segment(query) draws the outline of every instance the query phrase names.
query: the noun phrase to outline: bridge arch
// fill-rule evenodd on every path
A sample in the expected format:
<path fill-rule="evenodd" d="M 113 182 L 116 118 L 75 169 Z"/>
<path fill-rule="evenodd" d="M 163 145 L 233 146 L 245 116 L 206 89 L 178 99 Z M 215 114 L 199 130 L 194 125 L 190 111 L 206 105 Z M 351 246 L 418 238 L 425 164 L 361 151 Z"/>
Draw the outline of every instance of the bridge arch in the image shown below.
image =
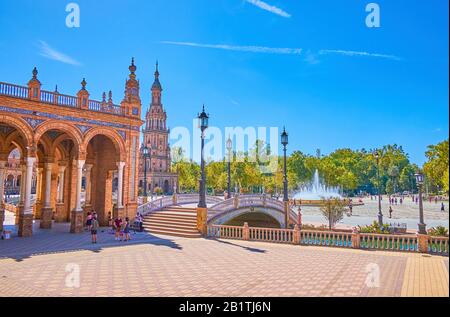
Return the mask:
<path fill-rule="evenodd" d="M 242 218 L 242 216 L 250 216 L 250 218 L 261 218 L 261 216 L 265 216 L 270 219 L 272 219 L 271 223 L 275 223 L 281 228 L 285 228 L 285 218 L 284 213 L 278 210 L 272 208 L 256 207 L 245 207 L 238 209 L 232 210 L 221 214 L 211 219 L 207 224 L 223 225 L 237 219 Z M 261 226 L 259 225 L 252 225 L 255 226 Z M 250 220 L 250 226 L 252 226 Z"/>
<path fill-rule="evenodd" d="M 247 215 L 253 213 L 257 213 L 265 215 L 277 221 L 281 227 L 285 227 L 286 223 L 286 219 L 284 203 L 276 199 L 274 199 L 263 194 L 264 195 L 243 195 L 228 199 L 209 208 L 207 223 L 220 225 L 229 222 L 234 219 L 243 215 Z M 297 224 L 297 216 L 293 210 L 289 208 L 288 224 Z"/>

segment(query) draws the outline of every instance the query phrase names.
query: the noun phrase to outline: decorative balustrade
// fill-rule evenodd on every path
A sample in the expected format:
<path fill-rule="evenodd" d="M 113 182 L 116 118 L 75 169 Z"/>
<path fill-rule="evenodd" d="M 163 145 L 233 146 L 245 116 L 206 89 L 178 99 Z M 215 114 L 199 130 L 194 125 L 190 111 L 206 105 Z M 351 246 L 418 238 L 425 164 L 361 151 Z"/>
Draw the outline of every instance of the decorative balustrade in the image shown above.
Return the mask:
<path fill-rule="evenodd" d="M 28 87 L 20 86 L 17 85 L 0 82 L 0 95 L 4 95 L 12 97 L 21 98 L 23 99 L 28 98 Z"/>
<path fill-rule="evenodd" d="M 243 235 L 243 227 L 237 226 L 227 226 L 211 225 L 213 226 L 208 226 L 207 231 L 207 236 L 212 238 L 216 238 L 233 239 L 241 240 L 244 238 Z"/>
<path fill-rule="evenodd" d="M 294 230 L 287 229 L 265 228 L 249 228 L 249 240 L 256 241 L 264 241 L 276 243 L 294 243 Z"/>
<path fill-rule="evenodd" d="M 449 237 L 439 237 L 431 236 L 429 237 L 428 246 L 428 250 L 430 253 L 434 253 L 444 255 L 449 255 Z"/>
<path fill-rule="evenodd" d="M 302 230 L 300 233 L 300 244 L 307 245 L 330 246 L 335 247 L 339 247 L 352 248 L 352 234 L 350 233 L 324 231 Z"/>
<path fill-rule="evenodd" d="M 308 230 L 300 230 L 296 225 L 294 229 L 261 228 L 253 227 L 249 227 L 246 222 L 243 226 L 207 225 L 207 237 L 214 238 L 232 239 L 301 245 L 337 247 L 359 249 L 412 252 L 430 253 L 440 255 L 448 256 L 448 237 L 415 236 L 411 235 L 371 234 L 352 232 L 354 233 Z M 419 248 L 419 240 L 426 243 L 424 248 Z"/>
<path fill-rule="evenodd" d="M 152 212 L 168 207 L 176 205 L 194 203 L 198 203 L 200 197 L 196 194 L 180 194 L 176 195 L 176 199 L 172 196 L 168 196 L 160 198 L 156 200 L 148 202 L 139 206 L 138 208 L 138 212 L 143 215 L 146 215 Z M 220 198 L 212 196 L 206 196 L 207 203 L 214 203 L 221 200 Z"/>
<path fill-rule="evenodd" d="M 59 106 L 75 108 L 79 108 L 78 98 L 75 96 L 61 94 L 57 92 L 53 92 L 42 90 L 40 92 L 40 102 Z M 0 82 L 0 95 L 17 98 L 24 99 L 29 99 L 29 91 L 28 87 L 22 86 L 6 83 Z M 88 100 L 88 110 L 93 111 L 123 116 L 127 115 L 125 109 L 118 105 L 108 104 L 104 107 L 101 102 L 93 100 Z"/>
<path fill-rule="evenodd" d="M 416 236 L 402 235 L 378 234 L 360 234 L 360 248 L 363 249 L 389 250 L 392 251 L 403 251 L 414 252 L 418 251 L 418 240 Z"/>
<path fill-rule="evenodd" d="M 137 211 L 143 216 L 145 216 L 151 213 L 162 209 L 173 205 L 173 201 L 172 197 L 163 197 L 146 203 L 140 206 L 139 206 Z"/>

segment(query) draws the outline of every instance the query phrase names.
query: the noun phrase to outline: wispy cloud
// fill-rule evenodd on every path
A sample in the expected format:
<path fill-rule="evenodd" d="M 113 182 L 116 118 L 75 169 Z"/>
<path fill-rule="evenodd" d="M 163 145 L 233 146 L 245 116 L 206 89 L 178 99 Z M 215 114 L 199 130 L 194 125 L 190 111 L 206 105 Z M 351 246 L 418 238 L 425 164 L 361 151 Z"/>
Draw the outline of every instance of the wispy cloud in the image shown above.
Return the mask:
<path fill-rule="evenodd" d="M 237 46 L 222 44 L 205 44 L 189 42 L 163 41 L 159 43 L 183 46 L 199 47 L 204 48 L 209 48 L 226 50 L 235 51 L 250 52 L 259 53 L 282 54 L 289 54 L 300 55 L 303 49 L 299 48 L 279 48 L 256 46 Z"/>
<path fill-rule="evenodd" d="M 40 50 L 39 55 L 40 55 L 49 59 L 53 60 L 72 65 L 79 66 L 81 65 L 81 63 L 69 56 L 62 53 L 51 47 L 44 41 L 39 41 L 39 48 Z"/>
<path fill-rule="evenodd" d="M 378 58 L 389 59 L 397 61 L 402 61 L 400 57 L 393 55 L 360 51 L 342 50 L 338 50 L 322 49 L 317 51 L 307 50 L 304 53 L 304 49 L 300 48 L 280 48 L 260 46 L 240 46 L 224 44 L 207 44 L 191 42 L 167 41 L 162 41 L 158 43 L 172 45 L 217 49 L 233 51 L 276 54 L 297 55 L 304 55 L 304 62 L 314 65 L 320 63 L 318 56 L 321 55 L 341 55 L 351 57 L 361 57 Z"/>
<path fill-rule="evenodd" d="M 373 53 L 357 51 L 339 50 L 329 50 L 323 49 L 325 50 L 320 50 L 319 53 L 320 55 L 335 54 L 349 56 L 359 56 L 374 57 L 390 59 L 395 60 L 400 60 L 402 59 L 394 55 L 383 54 L 377 53 Z"/>
<path fill-rule="evenodd" d="M 308 50 L 305 55 L 304 61 L 309 64 L 311 65 L 315 65 L 320 63 L 319 59 L 317 58 L 316 54 L 313 53 L 309 50 Z"/>
<path fill-rule="evenodd" d="M 290 18 L 291 16 L 290 14 L 275 6 L 270 5 L 267 3 L 260 0 L 247 0 L 245 1 L 264 10 L 272 13 L 286 18 Z"/>

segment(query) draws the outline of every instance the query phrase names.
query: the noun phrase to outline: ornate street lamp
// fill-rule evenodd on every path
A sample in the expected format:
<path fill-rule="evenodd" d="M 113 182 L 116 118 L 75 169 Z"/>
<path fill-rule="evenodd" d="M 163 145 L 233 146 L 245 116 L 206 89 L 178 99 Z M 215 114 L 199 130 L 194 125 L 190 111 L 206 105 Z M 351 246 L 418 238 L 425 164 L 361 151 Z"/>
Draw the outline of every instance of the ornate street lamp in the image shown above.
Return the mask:
<path fill-rule="evenodd" d="M 149 155 L 149 150 L 147 146 L 144 146 L 143 148 L 144 166 L 144 179 L 143 183 L 144 187 L 144 197 L 146 197 L 146 199 L 148 195 L 147 192 L 147 163 Z"/>
<path fill-rule="evenodd" d="M 207 207 L 206 202 L 206 179 L 205 172 L 204 151 L 204 147 L 205 131 L 208 127 L 208 121 L 209 117 L 207 113 L 205 112 L 205 108 L 203 104 L 203 108 L 202 112 L 198 115 L 199 122 L 199 126 L 201 130 L 201 177 L 199 187 L 199 202 L 198 207 L 201 208 L 205 208 Z"/>
<path fill-rule="evenodd" d="M 377 176 L 378 190 L 377 188 L 378 196 L 378 222 L 380 227 L 384 226 L 383 225 L 383 216 L 381 206 L 381 192 L 380 173 L 379 162 L 380 156 L 378 151 L 375 151 L 374 154 L 373 154 L 376 160 L 377 168 Z"/>
<path fill-rule="evenodd" d="M 231 198 L 231 159 L 232 141 L 230 135 L 226 143 L 226 147 L 228 152 L 228 176 L 227 193 L 227 199 Z"/>
<path fill-rule="evenodd" d="M 289 202 L 288 193 L 288 188 L 287 171 L 287 167 L 286 148 L 288 144 L 288 135 L 284 127 L 282 135 L 281 136 L 281 142 L 283 146 L 284 156 L 284 160 L 283 179 L 283 187 L 284 185 L 283 192 L 283 201 L 287 202 L 288 200 Z"/>
<path fill-rule="evenodd" d="M 426 235 L 427 233 L 426 229 L 426 225 L 424 222 L 423 208 L 422 195 L 422 190 L 424 182 L 424 176 L 420 171 L 415 174 L 417 186 L 419 191 L 419 222 L 418 226 L 419 230 L 419 234 L 423 234 Z"/>

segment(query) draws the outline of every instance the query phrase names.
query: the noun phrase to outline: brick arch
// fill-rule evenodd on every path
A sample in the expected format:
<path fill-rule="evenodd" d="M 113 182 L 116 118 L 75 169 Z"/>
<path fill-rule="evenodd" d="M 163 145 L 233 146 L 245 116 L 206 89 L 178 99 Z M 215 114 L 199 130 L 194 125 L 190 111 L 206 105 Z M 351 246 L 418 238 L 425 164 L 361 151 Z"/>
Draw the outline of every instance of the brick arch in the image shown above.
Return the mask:
<path fill-rule="evenodd" d="M 39 125 L 35 132 L 34 139 L 36 145 L 43 135 L 47 132 L 51 130 L 58 130 L 63 132 L 67 134 L 74 143 L 78 153 L 82 153 L 83 138 L 81 134 L 77 128 L 73 125 L 65 122 L 63 123 L 59 121 L 54 120 L 50 120 L 43 123 Z"/>
<path fill-rule="evenodd" d="M 27 143 L 26 146 L 32 146 L 33 144 L 33 133 L 32 129 L 28 124 L 28 123 L 19 117 L 15 116 L 16 115 L 4 114 L 0 114 L 0 123 L 3 123 L 11 126 L 18 130 L 22 135 Z"/>
<path fill-rule="evenodd" d="M 82 144 L 82 148 L 86 152 L 89 143 L 94 137 L 98 135 L 102 135 L 110 139 L 112 142 L 120 158 L 120 161 L 126 161 L 126 147 L 122 137 L 114 130 L 109 128 L 101 127 L 97 127 L 92 129 L 91 129 L 85 134 L 83 143 Z"/>

